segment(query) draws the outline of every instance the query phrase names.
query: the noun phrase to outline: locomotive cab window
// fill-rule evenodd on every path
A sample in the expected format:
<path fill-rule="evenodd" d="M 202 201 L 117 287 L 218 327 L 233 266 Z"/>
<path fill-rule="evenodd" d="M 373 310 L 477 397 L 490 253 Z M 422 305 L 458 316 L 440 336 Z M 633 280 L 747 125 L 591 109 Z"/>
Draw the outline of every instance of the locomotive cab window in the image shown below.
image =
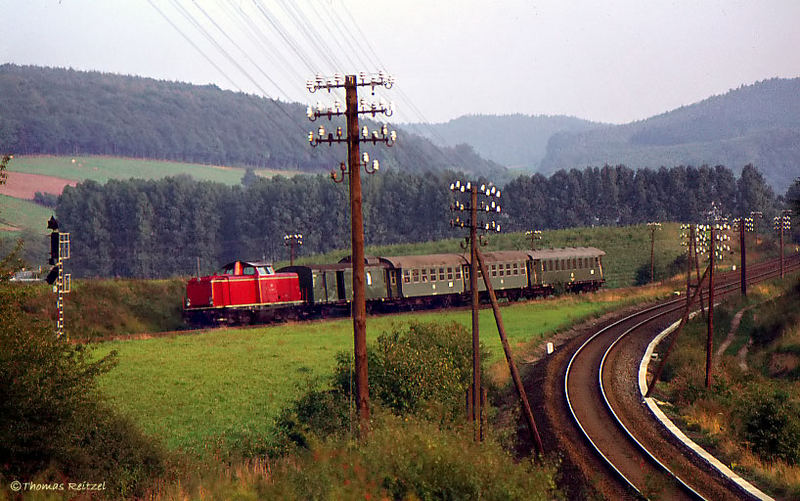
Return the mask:
<path fill-rule="evenodd" d="M 254 275 L 256 274 L 256 270 L 255 267 L 251 266 L 244 266 L 242 274 L 245 275 Z"/>

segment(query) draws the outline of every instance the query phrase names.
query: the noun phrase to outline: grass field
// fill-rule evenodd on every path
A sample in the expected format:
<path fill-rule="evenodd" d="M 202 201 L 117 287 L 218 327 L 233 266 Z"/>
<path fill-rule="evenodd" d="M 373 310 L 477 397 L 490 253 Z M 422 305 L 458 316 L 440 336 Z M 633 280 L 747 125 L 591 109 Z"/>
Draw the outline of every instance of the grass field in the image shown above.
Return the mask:
<path fill-rule="evenodd" d="M 221 437 L 229 443 L 255 436 L 269 436 L 279 411 L 311 385 L 325 384 L 318 379 L 331 373 L 337 352 L 352 349 L 352 322 L 348 319 L 243 329 L 226 329 L 162 338 L 110 342 L 97 345 L 97 356 L 118 350 L 120 365 L 102 379 L 102 389 L 123 412 L 132 416 L 147 432 L 164 438 L 170 448 L 182 448 L 199 453 L 210 443 Z M 515 353 L 524 353 L 523 345 L 585 317 L 604 312 L 641 297 L 634 294 L 604 293 L 567 297 L 510 305 L 502 310 L 509 339 Z M 452 320 L 470 326 L 470 312 L 461 310 L 372 317 L 368 319 L 368 340 L 372 341 L 380 334 L 410 321 Z M 505 363 L 491 310 L 483 310 L 481 314 L 482 339 L 493 354 L 492 363 Z M 664 293 L 653 289 L 649 294 Z"/>
<path fill-rule="evenodd" d="M 182 174 L 188 174 L 197 179 L 217 182 L 229 185 L 239 185 L 245 172 L 245 168 L 206 165 L 156 160 L 98 156 L 15 156 L 8 169 L 12 171 L 52 176 L 79 181 L 92 180 L 103 183 L 111 179 L 128 179 L 132 177 L 144 179 L 155 179 Z M 294 171 L 275 171 L 259 169 L 258 174 L 267 177 L 278 174 L 289 176 L 299 173 Z"/>
<path fill-rule="evenodd" d="M 4 195 L 0 195 L 0 237 L 5 234 L 8 236 L 14 236 L 17 232 L 9 227 L 19 229 L 41 229 L 43 234 L 46 232 L 46 223 L 52 214 L 52 210 L 29 201 L 22 200 Z"/>

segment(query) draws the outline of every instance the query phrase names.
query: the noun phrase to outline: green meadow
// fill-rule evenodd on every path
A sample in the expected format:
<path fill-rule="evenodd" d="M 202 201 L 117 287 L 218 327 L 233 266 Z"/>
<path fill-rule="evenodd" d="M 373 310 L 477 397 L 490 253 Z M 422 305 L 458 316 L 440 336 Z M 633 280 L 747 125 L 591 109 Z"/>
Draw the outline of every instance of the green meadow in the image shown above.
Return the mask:
<path fill-rule="evenodd" d="M 222 329 L 166 337 L 108 342 L 95 345 L 97 357 L 116 349 L 119 355 L 119 366 L 101 379 L 101 388 L 123 412 L 132 416 L 146 432 L 163 438 L 170 448 L 187 450 L 200 454 L 206 448 L 270 435 L 280 410 L 311 386 L 316 387 L 326 384 L 325 377 L 331 374 L 337 352 L 352 350 L 352 320 L 343 319 L 242 329 Z M 643 298 L 640 294 L 607 292 L 512 304 L 502 309 L 507 334 L 516 356 L 523 358 L 531 343 L 543 342 L 542 338 L 577 321 Z M 470 310 L 456 310 L 402 314 L 367 318 L 368 342 L 374 341 L 377 336 L 412 321 L 454 321 L 470 327 Z M 492 352 L 490 374 L 505 375 L 504 358 L 491 309 L 483 309 L 480 315 L 481 340 Z M 664 293 L 652 288 L 650 295 Z"/>
<path fill-rule="evenodd" d="M 43 235 L 46 231 L 46 222 L 53 213 L 52 209 L 41 206 L 32 202 L 11 197 L 4 195 L 0 195 L 0 236 L 5 235 L 12 236 L 16 235 L 17 231 L 11 231 L 3 226 L 7 226 L 19 229 L 34 229 L 38 228 L 42 230 Z"/>
<path fill-rule="evenodd" d="M 132 177 L 144 179 L 156 179 L 183 174 L 187 174 L 197 179 L 217 182 L 229 185 L 239 185 L 246 169 L 239 167 L 229 167 L 145 159 L 98 156 L 16 156 L 9 166 L 9 170 L 13 171 L 58 177 L 77 181 L 92 180 L 103 183 L 111 179 L 128 179 Z M 258 169 L 257 174 L 267 177 L 278 174 L 289 176 L 299 173 L 292 171 L 278 171 Z"/>

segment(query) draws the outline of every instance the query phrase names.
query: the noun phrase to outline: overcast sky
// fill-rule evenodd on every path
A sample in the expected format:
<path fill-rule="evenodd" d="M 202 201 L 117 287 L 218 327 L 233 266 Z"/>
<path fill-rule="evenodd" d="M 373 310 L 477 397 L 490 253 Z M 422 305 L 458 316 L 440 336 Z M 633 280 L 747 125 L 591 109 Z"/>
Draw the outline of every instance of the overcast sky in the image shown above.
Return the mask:
<path fill-rule="evenodd" d="M 0 43 L 0 61 L 120 73 L 206 84 L 309 104 L 328 97 L 307 94 L 304 80 L 316 72 L 377 70 L 381 64 L 397 78 L 397 87 L 380 95 L 397 103 L 397 120 L 441 122 L 466 114 L 564 114 L 597 121 L 622 123 L 645 118 L 766 78 L 800 76 L 800 0 L 700 1 L 587 0 L 583 1 L 359 0 L 0 0 L 0 19 L 4 20 Z"/>

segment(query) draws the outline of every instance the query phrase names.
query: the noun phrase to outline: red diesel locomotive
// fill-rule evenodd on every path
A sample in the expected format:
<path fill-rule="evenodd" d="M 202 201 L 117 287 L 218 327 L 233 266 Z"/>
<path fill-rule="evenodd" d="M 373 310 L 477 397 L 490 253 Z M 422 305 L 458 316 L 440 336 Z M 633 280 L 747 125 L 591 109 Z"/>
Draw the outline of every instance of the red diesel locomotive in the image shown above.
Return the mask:
<path fill-rule="evenodd" d="M 302 304 L 301 295 L 297 273 L 276 273 L 269 262 L 235 261 L 228 264 L 217 274 L 192 279 L 187 283 L 184 310 L 190 323 L 204 323 L 222 320 L 240 323 L 248 323 L 273 320 L 283 312 L 290 310 L 289 306 Z"/>

